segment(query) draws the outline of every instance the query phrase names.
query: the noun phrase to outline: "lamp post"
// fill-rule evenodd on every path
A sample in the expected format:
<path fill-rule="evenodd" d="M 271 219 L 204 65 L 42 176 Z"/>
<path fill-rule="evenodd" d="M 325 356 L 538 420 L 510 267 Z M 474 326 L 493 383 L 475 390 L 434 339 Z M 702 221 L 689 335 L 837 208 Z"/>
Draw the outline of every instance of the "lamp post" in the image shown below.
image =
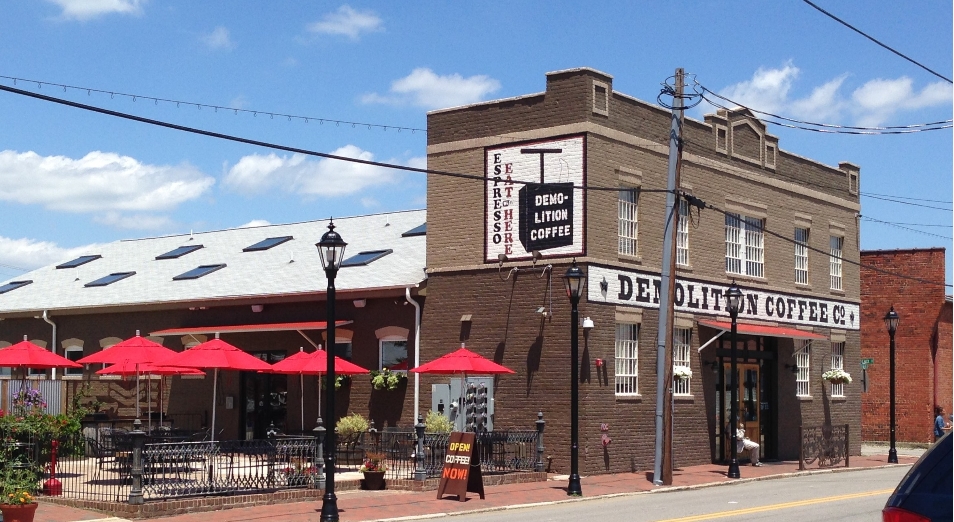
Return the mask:
<path fill-rule="evenodd" d="M 738 409 L 737 354 L 736 340 L 737 336 L 737 319 L 743 295 L 733 280 L 732 285 L 728 288 L 725 295 L 731 318 L 731 330 L 730 339 L 731 347 L 730 410 L 730 459 L 728 473 L 728 478 L 740 478 L 740 471 L 737 452 Z"/>
<path fill-rule="evenodd" d="M 335 331 L 335 291 L 334 280 L 343 258 L 346 245 L 340 235 L 334 231 L 333 219 L 328 226 L 328 230 L 316 245 L 328 280 L 326 305 L 327 315 L 327 329 L 326 356 L 327 362 L 326 377 L 328 384 L 325 399 L 325 417 L 328 423 L 324 440 L 325 482 L 325 492 L 323 497 L 320 520 L 326 522 L 337 522 L 339 518 L 335 491 L 336 429 L 335 398 L 335 370 L 334 363 Z"/>
<path fill-rule="evenodd" d="M 895 444 L 896 440 L 895 434 L 896 428 L 895 405 L 895 334 L 900 320 L 899 316 L 894 310 L 892 305 L 890 310 L 883 319 L 889 334 L 890 340 L 889 356 L 890 362 L 890 379 L 889 390 L 890 396 L 889 400 L 890 432 L 890 446 L 888 456 L 888 463 L 898 463 L 897 453 Z"/>
<path fill-rule="evenodd" d="M 572 265 L 564 275 L 564 280 L 566 291 L 571 303 L 571 356 L 572 362 L 571 379 L 571 466 L 567 494 L 571 496 L 582 496 L 581 484 L 578 469 L 579 451 L 578 430 L 579 408 L 578 402 L 579 388 L 578 328 L 579 318 L 578 305 L 586 275 L 577 265 L 575 258 Z"/>

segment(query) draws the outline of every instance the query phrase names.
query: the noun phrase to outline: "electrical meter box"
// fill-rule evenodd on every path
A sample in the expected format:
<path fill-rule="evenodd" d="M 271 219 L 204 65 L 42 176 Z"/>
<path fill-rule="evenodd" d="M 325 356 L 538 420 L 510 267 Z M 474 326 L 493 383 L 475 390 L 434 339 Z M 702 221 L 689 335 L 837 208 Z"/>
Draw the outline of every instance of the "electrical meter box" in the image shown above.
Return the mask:
<path fill-rule="evenodd" d="M 493 430 L 494 403 L 493 394 L 493 377 L 468 377 L 463 385 L 463 394 L 461 388 L 463 379 L 459 378 L 452 379 L 449 384 L 432 384 L 432 410 L 441 413 L 449 418 L 454 424 L 454 431 L 480 432 Z"/>

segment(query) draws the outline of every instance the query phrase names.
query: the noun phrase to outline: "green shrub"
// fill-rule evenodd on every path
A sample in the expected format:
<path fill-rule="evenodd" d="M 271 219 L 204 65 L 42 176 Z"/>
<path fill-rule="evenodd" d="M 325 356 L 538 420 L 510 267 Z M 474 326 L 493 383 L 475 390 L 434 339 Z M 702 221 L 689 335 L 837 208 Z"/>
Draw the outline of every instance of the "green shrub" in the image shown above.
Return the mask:
<path fill-rule="evenodd" d="M 354 412 L 338 420 L 336 424 L 336 433 L 340 436 L 350 436 L 361 433 L 367 432 L 369 428 L 369 423 L 367 419 L 361 415 Z"/>
<path fill-rule="evenodd" d="M 403 372 L 394 372 L 387 368 L 380 370 L 373 370 L 370 372 L 372 385 L 375 390 L 395 390 L 403 382 L 407 380 L 407 375 Z"/>
<path fill-rule="evenodd" d="M 429 433 L 450 433 L 453 429 L 453 423 L 447 416 L 435 411 L 429 411 L 425 420 L 425 431 Z"/>

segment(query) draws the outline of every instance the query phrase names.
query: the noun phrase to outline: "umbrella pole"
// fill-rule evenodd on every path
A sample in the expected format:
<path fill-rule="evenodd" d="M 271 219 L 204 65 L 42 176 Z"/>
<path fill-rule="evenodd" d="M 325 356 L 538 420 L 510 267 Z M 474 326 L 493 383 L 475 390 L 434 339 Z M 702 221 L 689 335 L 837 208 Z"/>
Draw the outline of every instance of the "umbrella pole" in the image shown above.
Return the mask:
<path fill-rule="evenodd" d="M 215 442 L 215 423 L 216 411 L 217 389 L 217 380 L 219 369 L 215 367 L 214 371 L 213 390 L 213 403 L 212 410 L 211 427 L 210 438 L 211 442 Z"/>
<path fill-rule="evenodd" d="M 300 373 L 300 399 L 301 421 L 301 431 L 303 435 L 305 433 L 304 420 L 304 406 L 303 383 L 303 374 Z"/>
<path fill-rule="evenodd" d="M 151 434 L 152 431 L 152 426 L 151 421 L 152 417 L 151 402 L 151 374 L 147 383 L 147 400 L 148 422 L 148 429 Z"/>
<path fill-rule="evenodd" d="M 138 420 L 141 416 L 140 401 L 140 383 L 139 366 L 138 362 L 135 367 L 136 371 L 136 417 Z"/>
<path fill-rule="evenodd" d="M 159 426 L 161 430 L 163 423 L 163 394 L 164 376 L 160 376 L 159 389 L 159 400 L 158 398 L 159 406 Z"/>

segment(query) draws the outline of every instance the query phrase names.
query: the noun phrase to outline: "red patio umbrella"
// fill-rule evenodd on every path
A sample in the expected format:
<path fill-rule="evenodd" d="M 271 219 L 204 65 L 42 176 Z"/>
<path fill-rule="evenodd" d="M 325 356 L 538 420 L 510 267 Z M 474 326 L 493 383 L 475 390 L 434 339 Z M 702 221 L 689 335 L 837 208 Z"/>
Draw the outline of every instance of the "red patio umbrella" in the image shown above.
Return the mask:
<path fill-rule="evenodd" d="M 327 371 L 327 352 L 319 347 L 315 352 L 304 352 L 302 348 L 296 353 L 272 365 L 271 372 L 282 374 L 298 374 L 300 378 L 301 393 L 303 398 L 303 375 L 324 375 Z M 369 370 L 352 363 L 339 357 L 335 356 L 334 361 L 336 375 L 345 375 L 368 374 Z M 318 391 L 318 403 L 321 404 L 321 388 L 319 382 Z M 303 399 L 301 409 L 301 416 L 302 430 L 304 430 L 303 413 Z"/>
<path fill-rule="evenodd" d="M 23 341 L 4 348 L 0 349 L 0 367 L 44 369 L 59 368 L 82 368 L 82 365 L 69 360 L 35 344 L 28 341 L 26 334 Z"/>
<path fill-rule="evenodd" d="M 215 426 L 218 373 L 220 369 L 245 371 L 267 371 L 271 369 L 271 365 L 218 338 L 216 338 L 188 349 L 162 362 L 164 365 L 212 369 L 214 370 L 213 391 L 213 401 L 211 427 L 211 440 L 214 441 L 215 435 Z"/>

